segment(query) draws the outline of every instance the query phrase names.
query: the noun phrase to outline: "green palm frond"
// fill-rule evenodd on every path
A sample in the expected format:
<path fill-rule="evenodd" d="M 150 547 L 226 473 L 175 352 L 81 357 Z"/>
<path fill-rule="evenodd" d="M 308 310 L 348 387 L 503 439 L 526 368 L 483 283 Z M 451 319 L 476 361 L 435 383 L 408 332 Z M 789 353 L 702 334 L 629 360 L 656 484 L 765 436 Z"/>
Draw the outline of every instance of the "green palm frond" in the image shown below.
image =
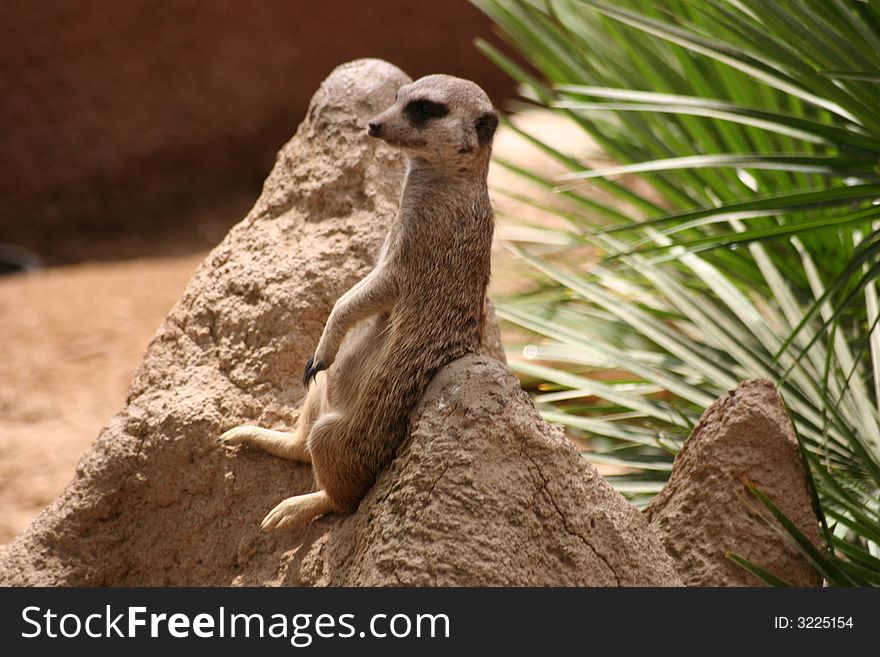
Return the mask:
<path fill-rule="evenodd" d="M 613 4 L 592 0 L 472 0 L 494 20 L 506 42 L 531 65 L 533 73 L 486 42 L 477 43 L 484 53 L 517 81 L 524 99 L 566 118 L 613 160 L 597 168 L 551 146 L 538 134 L 514 129 L 568 173 L 552 178 L 517 162 L 496 162 L 536 186 L 555 193 L 561 203 L 552 205 L 517 190 L 505 190 L 513 199 L 562 218 L 552 230 L 539 226 L 509 232 L 510 247 L 539 285 L 538 292 L 498 299 L 499 316 L 535 336 L 520 352 L 511 345 L 511 366 L 541 391 L 535 398 L 544 415 L 590 443 L 586 457 L 624 470 L 611 480 L 638 504 L 646 503 L 665 481 L 674 454 L 708 404 L 742 379 L 761 376 L 775 381 L 789 409 L 812 472 L 831 543 L 825 553 L 810 554 L 831 584 L 880 584 L 880 306 L 877 289 L 880 250 L 880 2 L 856 0 L 701 0 L 618 0 Z M 598 257 L 584 263 L 584 247 L 591 247 Z"/>

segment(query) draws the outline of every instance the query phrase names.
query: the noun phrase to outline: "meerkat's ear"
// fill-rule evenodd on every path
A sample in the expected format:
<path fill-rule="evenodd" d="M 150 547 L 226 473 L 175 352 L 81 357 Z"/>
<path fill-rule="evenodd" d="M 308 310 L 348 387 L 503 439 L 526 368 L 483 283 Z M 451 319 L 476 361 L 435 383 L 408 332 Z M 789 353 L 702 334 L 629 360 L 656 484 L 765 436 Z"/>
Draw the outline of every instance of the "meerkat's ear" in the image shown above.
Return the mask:
<path fill-rule="evenodd" d="M 479 144 L 483 147 L 491 141 L 499 122 L 497 114 L 493 111 L 485 113 L 478 118 L 475 123 L 475 127 Z"/>

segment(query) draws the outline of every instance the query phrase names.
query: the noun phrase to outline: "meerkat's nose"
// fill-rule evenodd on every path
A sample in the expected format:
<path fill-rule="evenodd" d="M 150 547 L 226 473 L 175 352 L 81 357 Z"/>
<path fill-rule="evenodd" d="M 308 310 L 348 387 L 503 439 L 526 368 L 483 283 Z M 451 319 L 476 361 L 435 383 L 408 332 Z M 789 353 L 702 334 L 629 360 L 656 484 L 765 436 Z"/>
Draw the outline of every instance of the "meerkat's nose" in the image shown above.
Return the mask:
<path fill-rule="evenodd" d="M 368 125 L 368 134 L 373 137 L 381 137 L 383 127 L 381 123 L 372 121 Z"/>

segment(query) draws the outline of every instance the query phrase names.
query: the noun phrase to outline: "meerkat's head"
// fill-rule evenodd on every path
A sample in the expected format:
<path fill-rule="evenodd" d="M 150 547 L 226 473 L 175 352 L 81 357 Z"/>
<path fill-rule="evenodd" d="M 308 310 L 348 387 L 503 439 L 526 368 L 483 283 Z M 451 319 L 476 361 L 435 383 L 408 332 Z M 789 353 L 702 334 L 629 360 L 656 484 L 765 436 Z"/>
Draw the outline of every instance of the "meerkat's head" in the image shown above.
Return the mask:
<path fill-rule="evenodd" d="M 484 159 L 490 153 L 493 136 L 498 124 L 498 117 L 487 94 L 476 84 L 471 81 L 447 75 L 429 75 L 401 88 L 393 105 L 369 122 L 369 134 L 405 150 L 409 155 L 433 162 L 464 165 L 471 161 Z"/>

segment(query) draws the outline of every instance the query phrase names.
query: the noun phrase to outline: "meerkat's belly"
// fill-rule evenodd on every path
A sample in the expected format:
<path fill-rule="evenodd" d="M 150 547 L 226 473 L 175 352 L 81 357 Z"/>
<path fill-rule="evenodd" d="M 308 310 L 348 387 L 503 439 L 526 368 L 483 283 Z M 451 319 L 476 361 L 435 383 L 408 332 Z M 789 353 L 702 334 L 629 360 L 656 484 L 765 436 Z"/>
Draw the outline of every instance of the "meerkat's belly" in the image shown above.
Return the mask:
<path fill-rule="evenodd" d="M 389 333 L 389 318 L 386 313 L 360 322 L 346 336 L 341 345 L 334 363 L 329 370 L 327 397 L 328 406 L 327 411 L 344 412 L 350 405 L 363 381 L 375 375 L 381 366 L 381 354 Z"/>

